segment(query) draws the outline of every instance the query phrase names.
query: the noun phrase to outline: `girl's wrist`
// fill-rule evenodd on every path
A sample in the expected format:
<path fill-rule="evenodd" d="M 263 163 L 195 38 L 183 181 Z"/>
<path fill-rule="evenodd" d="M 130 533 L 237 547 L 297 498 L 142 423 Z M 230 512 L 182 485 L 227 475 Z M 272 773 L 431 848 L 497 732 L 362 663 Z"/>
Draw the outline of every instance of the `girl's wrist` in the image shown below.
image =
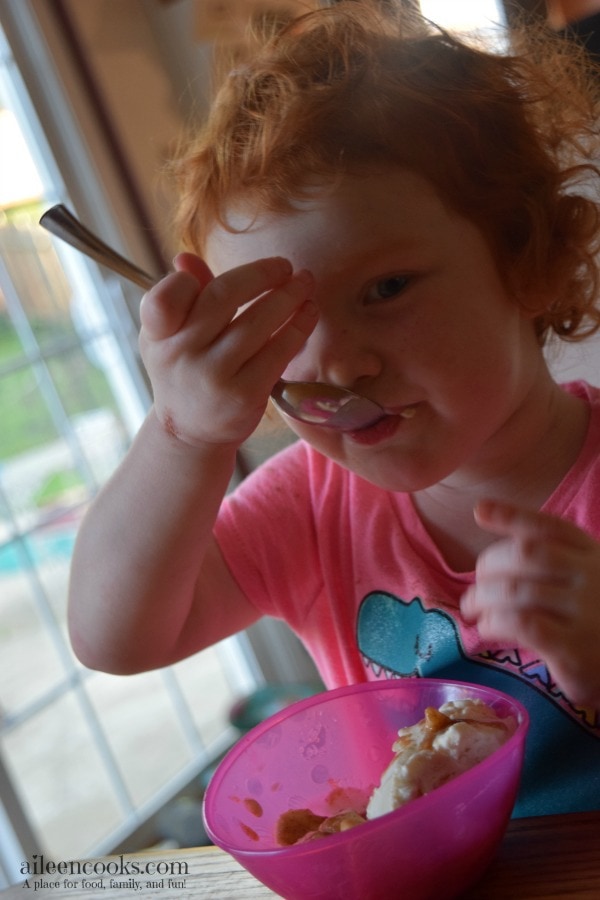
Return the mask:
<path fill-rule="evenodd" d="M 153 405 L 149 413 L 144 427 L 151 432 L 153 441 L 157 441 L 161 451 L 166 451 L 171 455 L 176 454 L 178 459 L 184 459 L 193 464 L 198 464 L 202 466 L 217 464 L 221 467 L 229 462 L 232 470 L 235 466 L 237 452 L 239 448 L 239 444 L 232 442 L 204 441 L 187 441 L 183 435 L 178 431 L 170 417 L 161 417 Z"/>

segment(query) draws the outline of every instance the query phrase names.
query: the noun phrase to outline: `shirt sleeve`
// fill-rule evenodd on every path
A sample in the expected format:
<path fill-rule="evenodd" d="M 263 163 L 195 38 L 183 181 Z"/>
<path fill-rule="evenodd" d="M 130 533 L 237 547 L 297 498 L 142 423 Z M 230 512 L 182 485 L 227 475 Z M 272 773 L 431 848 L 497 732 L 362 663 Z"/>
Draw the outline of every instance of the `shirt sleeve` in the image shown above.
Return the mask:
<path fill-rule="evenodd" d="M 322 582 L 311 498 L 314 488 L 311 484 L 306 447 L 302 442 L 297 442 L 268 460 L 246 478 L 223 502 L 214 530 L 215 536 L 228 567 L 243 593 L 261 614 L 285 619 L 292 628 L 297 628 L 319 592 Z"/>

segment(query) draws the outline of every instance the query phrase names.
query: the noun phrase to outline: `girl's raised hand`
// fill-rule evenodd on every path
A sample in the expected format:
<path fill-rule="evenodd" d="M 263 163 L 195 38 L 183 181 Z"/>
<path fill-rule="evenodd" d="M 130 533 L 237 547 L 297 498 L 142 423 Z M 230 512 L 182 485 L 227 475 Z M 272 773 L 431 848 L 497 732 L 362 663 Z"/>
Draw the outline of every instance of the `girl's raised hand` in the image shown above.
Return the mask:
<path fill-rule="evenodd" d="M 301 348 L 317 323 L 317 309 L 312 301 L 313 279 L 309 272 L 293 273 L 289 262 L 278 257 L 254 261 L 214 277 L 205 263 L 193 254 L 181 253 L 175 259 L 175 271 L 164 278 L 144 296 L 140 312 L 141 318 L 140 351 L 153 387 L 155 413 L 170 434 L 193 446 L 224 443 L 239 445 L 253 432 L 264 412 L 272 388 L 291 359 Z"/>
<path fill-rule="evenodd" d="M 499 540 L 487 547 L 478 558 L 475 584 L 468 589 L 462 599 L 461 608 L 466 619 L 475 623 L 484 638 L 507 647 L 519 645 L 537 651 L 548 667 L 554 679 L 572 701 L 583 706 L 600 707 L 600 544 L 572 523 L 546 514 L 528 511 L 510 504 L 486 500 L 476 505 L 475 516 L 480 527 L 499 536 Z"/>

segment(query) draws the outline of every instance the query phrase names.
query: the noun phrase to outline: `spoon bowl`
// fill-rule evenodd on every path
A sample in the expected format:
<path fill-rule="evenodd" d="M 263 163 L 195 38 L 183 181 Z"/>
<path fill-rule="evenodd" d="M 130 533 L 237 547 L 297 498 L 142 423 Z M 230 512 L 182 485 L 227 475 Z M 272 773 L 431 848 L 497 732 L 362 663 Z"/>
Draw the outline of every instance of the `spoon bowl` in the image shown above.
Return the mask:
<path fill-rule="evenodd" d="M 342 430 L 354 430 L 376 423 L 384 414 L 383 409 L 373 401 L 344 389 L 318 382 L 295 382 L 279 380 L 270 394 L 277 407 L 285 414 L 301 422 Z M 123 257 L 106 244 L 85 226 L 61 203 L 52 207 L 42 215 L 39 223 L 44 229 L 94 260 L 146 290 L 152 287 L 156 279 Z"/>
<path fill-rule="evenodd" d="M 320 382 L 309 382 L 287 381 L 281 379 L 276 384 L 271 394 L 274 403 L 283 413 L 297 420 L 307 424 L 324 426 L 340 430 L 354 430 L 366 427 L 375 423 L 385 415 L 384 410 L 375 402 L 348 390 Z"/>

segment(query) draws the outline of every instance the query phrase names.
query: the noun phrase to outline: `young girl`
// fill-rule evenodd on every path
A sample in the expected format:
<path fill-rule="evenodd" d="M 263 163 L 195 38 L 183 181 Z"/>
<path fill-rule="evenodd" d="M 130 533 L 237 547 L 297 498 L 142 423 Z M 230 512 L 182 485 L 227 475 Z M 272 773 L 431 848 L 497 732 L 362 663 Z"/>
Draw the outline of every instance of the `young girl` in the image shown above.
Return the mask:
<path fill-rule="evenodd" d="M 93 505 L 80 531 L 71 574 L 70 625 L 75 651 L 88 666 L 123 674 L 171 664 L 271 614 L 286 621 L 309 649 L 328 688 L 365 680 L 414 676 L 446 677 L 495 686 L 523 700 L 532 720 L 523 784 L 517 815 L 598 808 L 600 798 L 600 391 L 583 383 L 558 386 L 549 374 L 541 347 L 552 333 L 574 341 L 598 329 L 597 270 L 598 209 L 590 198 L 597 172 L 583 162 L 597 111 L 571 49 L 535 38 L 520 56 L 484 52 L 400 15 L 378 13 L 367 3 L 344 2 L 296 21 L 226 79 L 205 132 L 181 164 L 183 233 L 191 252 L 143 299 L 141 349 L 154 389 L 154 406 L 125 461 Z M 258 424 L 279 378 L 346 387 L 379 403 L 384 413 L 373 425 L 346 431 L 288 420 L 301 439 L 265 464 L 224 501 L 237 450 Z"/>

